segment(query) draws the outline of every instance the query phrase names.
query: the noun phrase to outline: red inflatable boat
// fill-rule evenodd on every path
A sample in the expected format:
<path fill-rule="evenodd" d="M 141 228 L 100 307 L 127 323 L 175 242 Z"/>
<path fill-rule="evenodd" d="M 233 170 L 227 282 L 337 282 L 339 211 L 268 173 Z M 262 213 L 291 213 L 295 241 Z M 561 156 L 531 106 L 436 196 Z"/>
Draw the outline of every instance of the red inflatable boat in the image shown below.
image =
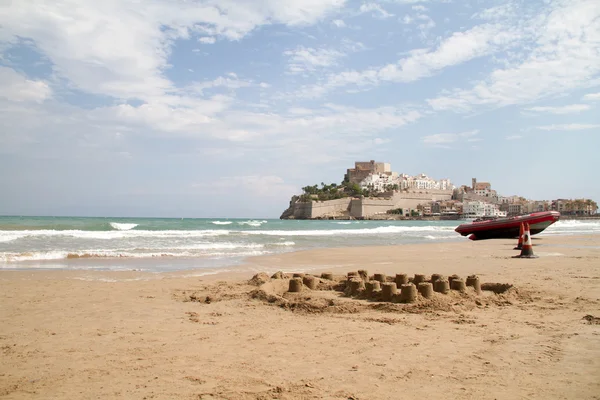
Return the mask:
<path fill-rule="evenodd" d="M 521 223 L 525 222 L 529 223 L 531 235 L 538 234 L 554 223 L 558 221 L 561 213 L 553 211 L 535 213 L 508 218 L 500 218 L 473 222 L 460 225 L 454 230 L 464 236 L 468 236 L 472 240 L 478 240 L 500 238 L 518 238 Z"/>

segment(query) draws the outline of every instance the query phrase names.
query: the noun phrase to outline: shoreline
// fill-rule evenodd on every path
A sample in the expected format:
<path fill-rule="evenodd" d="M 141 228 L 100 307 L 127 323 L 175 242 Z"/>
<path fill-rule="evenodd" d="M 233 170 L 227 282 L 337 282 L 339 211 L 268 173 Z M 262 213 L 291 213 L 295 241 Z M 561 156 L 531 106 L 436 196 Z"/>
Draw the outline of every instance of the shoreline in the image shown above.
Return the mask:
<path fill-rule="evenodd" d="M 0 271 L 0 345 L 3 361 L 0 365 L 0 394 L 11 399 L 76 398 L 230 399 L 365 398 L 379 400 L 394 398 L 399 390 L 408 397 L 484 399 L 489 398 L 594 398 L 600 391 L 600 340 L 600 306 L 600 235 L 547 237 L 533 242 L 538 259 L 515 259 L 514 240 L 321 249 L 252 258 L 225 274 L 199 276 L 187 271 L 160 274 L 136 271 Z M 248 280 L 255 273 L 280 270 L 295 271 L 305 268 L 313 273 L 329 271 L 339 274 L 366 268 L 371 273 L 443 274 L 478 275 L 482 282 L 508 283 L 515 287 L 505 294 L 467 292 L 435 293 L 432 300 L 420 299 L 414 304 L 392 304 L 348 297 L 328 286 L 294 295 L 287 293 L 287 279 L 268 280 L 262 286 Z"/>
<path fill-rule="evenodd" d="M 435 257 L 443 256 L 443 252 L 451 248 L 455 251 L 474 252 L 479 247 L 502 249 L 505 256 L 509 254 L 515 255 L 519 252 L 513 250 L 515 239 L 495 239 L 474 242 L 457 236 L 457 240 L 442 240 L 429 242 L 396 244 L 373 246 L 334 247 L 303 249 L 280 253 L 245 257 L 232 264 L 228 264 L 218 267 L 201 267 L 163 271 L 153 271 L 145 270 L 138 265 L 157 260 L 140 258 L 121 259 L 117 258 L 112 259 L 98 258 L 83 259 L 89 266 L 102 265 L 108 260 L 124 263 L 132 266 L 121 270 L 53 267 L 45 268 L 10 268 L 0 269 L 0 279 L 5 273 L 58 275 L 67 277 L 71 275 L 106 276 L 109 280 L 111 275 L 122 276 L 129 280 L 156 279 L 188 277 L 200 277 L 206 280 L 211 280 L 249 277 L 253 274 L 263 272 L 271 274 L 280 271 L 285 273 L 302 272 L 323 272 L 328 268 L 339 273 L 342 269 L 369 263 L 379 265 L 392 262 L 388 260 L 405 251 L 412 255 L 402 261 L 415 264 L 435 261 Z M 551 247 L 572 246 L 581 242 L 600 241 L 600 235 L 587 234 L 585 235 L 557 235 L 532 237 L 534 250 L 539 250 L 543 246 Z M 194 263 L 194 258 L 174 258 L 172 262 L 186 265 Z M 337 265 L 331 264 L 341 259 L 340 254 L 352 257 L 355 261 Z M 286 263 L 290 266 L 277 268 L 277 266 Z M 426 255 L 418 253 L 426 247 Z M 314 265 L 315 261 L 322 263 Z"/>

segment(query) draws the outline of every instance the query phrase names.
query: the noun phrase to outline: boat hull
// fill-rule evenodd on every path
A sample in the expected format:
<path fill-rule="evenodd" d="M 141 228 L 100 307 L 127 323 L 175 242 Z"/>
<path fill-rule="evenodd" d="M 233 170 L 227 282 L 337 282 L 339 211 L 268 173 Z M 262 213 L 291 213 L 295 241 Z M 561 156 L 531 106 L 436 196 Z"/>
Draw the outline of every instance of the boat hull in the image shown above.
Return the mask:
<path fill-rule="evenodd" d="M 458 226 L 455 231 L 464 236 L 468 236 L 473 240 L 481 240 L 501 238 L 518 238 L 520 231 L 520 225 L 525 222 L 529 223 L 531 235 L 535 235 L 543 231 L 555 222 L 559 220 L 560 215 L 557 211 L 536 213 L 510 218 L 503 218 L 489 221 L 475 222 Z"/>

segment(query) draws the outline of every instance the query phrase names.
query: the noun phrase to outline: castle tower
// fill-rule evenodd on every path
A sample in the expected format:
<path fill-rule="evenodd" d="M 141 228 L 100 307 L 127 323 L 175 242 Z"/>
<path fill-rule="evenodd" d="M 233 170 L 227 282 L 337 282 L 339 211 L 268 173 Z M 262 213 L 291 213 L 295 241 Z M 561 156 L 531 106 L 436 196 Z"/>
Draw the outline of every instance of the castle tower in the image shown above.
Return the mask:
<path fill-rule="evenodd" d="M 475 190 L 476 185 L 477 181 L 476 178 L 472 178 L 472 189 Z"/>

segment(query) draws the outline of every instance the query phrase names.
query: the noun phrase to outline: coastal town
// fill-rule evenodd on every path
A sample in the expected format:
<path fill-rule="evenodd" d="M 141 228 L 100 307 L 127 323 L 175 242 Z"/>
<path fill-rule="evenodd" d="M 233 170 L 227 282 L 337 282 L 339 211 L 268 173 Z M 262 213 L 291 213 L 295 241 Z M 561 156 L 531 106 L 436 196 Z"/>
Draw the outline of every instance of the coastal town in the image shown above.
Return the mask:
<path fill-rule="evenodd" d="M 480 182 L 474 177 L 470 185 L 455 186 L 450 179 L 434 179 L 423 173 L 415 176 L 392 171 L 390 163 L 373 161 L 357 161 L 353 168 L 348 168 L 341 184 L 324 184 L 304 187 L 301 195 L 293 196 L 288 209 L 281 215 L 282 219 L 401 219 L 409 218 L 460 219 L 494 218 L 520 215 L 545 211 L 557 211 L 567 217 L 591 217 L 597 215 L 598 207 L 597 203 L 590 199 L 574 199 L 532 200 L 517 195 L 505 196 L 492 189 L 491 182 Z"/>

